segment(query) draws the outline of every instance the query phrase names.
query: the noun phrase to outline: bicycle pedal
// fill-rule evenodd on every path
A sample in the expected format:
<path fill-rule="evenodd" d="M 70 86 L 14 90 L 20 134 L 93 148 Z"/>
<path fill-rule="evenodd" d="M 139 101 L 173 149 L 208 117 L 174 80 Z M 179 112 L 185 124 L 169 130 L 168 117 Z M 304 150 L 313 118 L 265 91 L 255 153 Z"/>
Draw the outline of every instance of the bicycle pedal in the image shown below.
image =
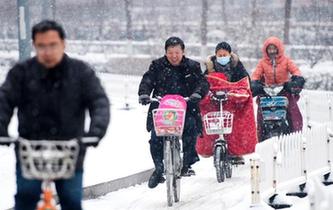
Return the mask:
<path fill-rule="evenodd" d="M 245 161 L 234 161 L 233 160 L 232 165 L 237 165 L 235 166 L 241 165 L 245 165 Z"/>
<path fill-rule="evenodd" d="M 181 173 L 181 176 L 186 177 L 195 176 L 196 175 L 194 170 L 190 169 L 188 169 L 188 170 Z"/>

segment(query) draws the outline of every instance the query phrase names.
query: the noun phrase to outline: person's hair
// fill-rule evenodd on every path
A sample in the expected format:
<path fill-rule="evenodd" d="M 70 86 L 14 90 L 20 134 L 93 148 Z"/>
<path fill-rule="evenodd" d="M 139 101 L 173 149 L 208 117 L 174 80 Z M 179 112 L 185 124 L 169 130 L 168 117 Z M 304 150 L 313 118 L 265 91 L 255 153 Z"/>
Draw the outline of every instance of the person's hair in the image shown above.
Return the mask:
<path fill-rule="evenodd" d="M 231 46 L 226 42 L 221 42 L 219 43 L 218 43 L 215 49 L 215 53 L 217 53 L 218 50 L 223 49 L 229 52 L 230 54 L 232 50 L 231 51 Z"/>
<path fill-rule="evenodd" d="M 181 49 L 183 50 L 185 49 L 185 45 L 183 41 L 183 40 L 178 37 L 170 37 L 166 40 L 165 45 L 165 51 L 167 51 L 167 50 L 170 46 L 174 47 L 175 46 L 180 45 Z"/>
<path fill-rule="evenodd" d="M 44 20 L 34 25 L 32 29 L 32 40 L 35 41 L 36 34 L 39 33 L 44 33 L 48 31 L 53 30 L 58 32 L 60 38 L 63 40 L 67 37 L 66 36 L 65 32 L 63 28 L 60 24 L 55 21 L 51 20 Z"/>

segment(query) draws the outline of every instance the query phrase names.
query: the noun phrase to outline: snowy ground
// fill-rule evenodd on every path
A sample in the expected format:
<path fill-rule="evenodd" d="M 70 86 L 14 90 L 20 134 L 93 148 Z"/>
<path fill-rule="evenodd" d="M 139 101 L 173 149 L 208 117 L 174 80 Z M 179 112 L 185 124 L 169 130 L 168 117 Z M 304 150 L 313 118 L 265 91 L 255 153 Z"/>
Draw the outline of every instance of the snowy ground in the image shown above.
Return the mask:
<path fill-rule="evenodd" d="M 86 159 L 85 166 L 84 185 L 86 186 L 99 183 L 126 176 L 153 167 L 149 151 L 148 141 L 149 136 L 145 129 L 145 120 L 147 107 L 142 107 L 137 104 L 137 97 L 136 93 L 140 77 L 114 75 L 104 74 L 100 74 L 100 76 L 112 103 L 111 122 L 107 135 L 98 148 L 89 150 Z M 228 209 L 232 208 L 235 210 L 246 209 L 249 203 L 250 189 L 249 180 L 250 174 L 249 165 L 238 167 L 234 172 L 233 178 L 224 183 L 218 184 L 216 181 L 213 165 L 211 157 L 210 159 L 203 159 L 194 167 L 198 176 L 182 179 L 181 201 L 172 209 Z M 149 190 L 146 183 L 141 185 L 113 192 L 103 197 L 94 200 L 84 201 L 85 210 L 102 209 L 166 209 L 166 192 L 165 185 L 160 185 L 155 189 Z M 1 147 L 0 150 L 0 209 L 6 209 L 13 206 L 13 196 L 15 193 L 14 156 L 12 148 Z M 327 94 L 324 92 L 309 92 L 312 96 L 318 98 L 310 100 L 316 102 L 311 109 L 316 111 L 315 118 L 320 120 L 327 119 L 326 105 L 322 101 L 322 97 Z M 15 131 L 18 122 L 14 119 L 11 125 L 10 132 L 13 135 L 17 135 Z M 292 209 L 303 209 L 307 210 L 306 202 L 298 202 L 297 206 Z M 132 108 L 130 111 L 123 110 L 125 103 L 129 103 Z M 303 108 L 303 102 L 299 103 Z"/>
<path fill-rule="evenodd" d="M 207 209 L 211 210 L 224 209 L 228 209 L 241 201 L 250 191 L 250 171 L 248 165 L 240 167 L 234 168 L 232 179 L 220 184 L 217 183 L 212 158 L 202 159 L 195 167 L 197 175 L 193 177 L 181 178 L 181 199 L 179 203 L 175 204 L 174 209 L 190 210 L 197 209 Z M 147 210 L 168 209 L 166 201 L 166 186 L 163 184 L 154 189 L 148 189 L 147 185 L 145 182 L 144 184 L 110 193 L 107 195 L 94 200 L 85 201 L 84 206 L 86 210 L 95 209 L 103 210 L 116 209 Z"/>

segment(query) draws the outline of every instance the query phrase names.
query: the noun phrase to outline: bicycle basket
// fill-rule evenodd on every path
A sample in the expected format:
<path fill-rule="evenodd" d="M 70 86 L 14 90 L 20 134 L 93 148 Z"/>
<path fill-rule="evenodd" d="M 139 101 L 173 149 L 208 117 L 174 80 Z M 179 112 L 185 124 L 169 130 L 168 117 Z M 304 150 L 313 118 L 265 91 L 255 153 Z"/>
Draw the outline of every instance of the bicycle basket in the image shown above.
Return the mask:
<path fill-rule="evenodd" d="M 75 169 L 79 150 L 79 146 L 77 140 L 59 141 L 50 141 L 46 140 L 40 141 L 32 141 L 23 139 L 19 139 L 19 156 L 21 164 L 22 173 L 24 177 L 28 179 L 49 180 L 64 179 L 72 177 L 74 174 Z"/>
<path fill-rule="evenodd" d="M 168 109 L 164 109 L 158 108 L 160 109 L 155 109 L 152 111 L 155 131 L 157 136 L 181 136 L 183 132 L 185 117 L 185 110 L 181 109 L 172 109 L 166 108 Z"/>
<path fill-rule="evenodd" d="M 206 132 L 208 135 L 219 134 L 230 134 L 232 131 L 233 119 L 233 115 L 232 113 L 227 111 L 223 111 L 222 116 L 221 118 L 221 112 L 210 112 L 203 116 L 204 125 Z"/>

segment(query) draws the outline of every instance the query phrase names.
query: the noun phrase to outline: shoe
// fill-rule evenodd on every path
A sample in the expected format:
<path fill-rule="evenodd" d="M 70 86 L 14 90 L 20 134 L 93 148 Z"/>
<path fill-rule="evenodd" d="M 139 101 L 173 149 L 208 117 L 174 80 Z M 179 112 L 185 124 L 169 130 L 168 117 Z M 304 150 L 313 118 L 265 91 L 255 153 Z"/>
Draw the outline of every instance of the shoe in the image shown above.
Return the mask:
<path fill-rule="evenodd" d="M 187 177 L 195 175 L 195 171 L 190 167 L 192 166 L 186 167 L 188 166 L 184 166 L 181 171 L 181 176 Z"/>
<path fill-rule="evenodd" d="M 162 173 L 155 170 L 152 174 L 148 182 L 148 187 L 151 188 L 155 188 L 158 184 L 163 183 L 165 182 L 165 178 L 164 178 Z"/>

